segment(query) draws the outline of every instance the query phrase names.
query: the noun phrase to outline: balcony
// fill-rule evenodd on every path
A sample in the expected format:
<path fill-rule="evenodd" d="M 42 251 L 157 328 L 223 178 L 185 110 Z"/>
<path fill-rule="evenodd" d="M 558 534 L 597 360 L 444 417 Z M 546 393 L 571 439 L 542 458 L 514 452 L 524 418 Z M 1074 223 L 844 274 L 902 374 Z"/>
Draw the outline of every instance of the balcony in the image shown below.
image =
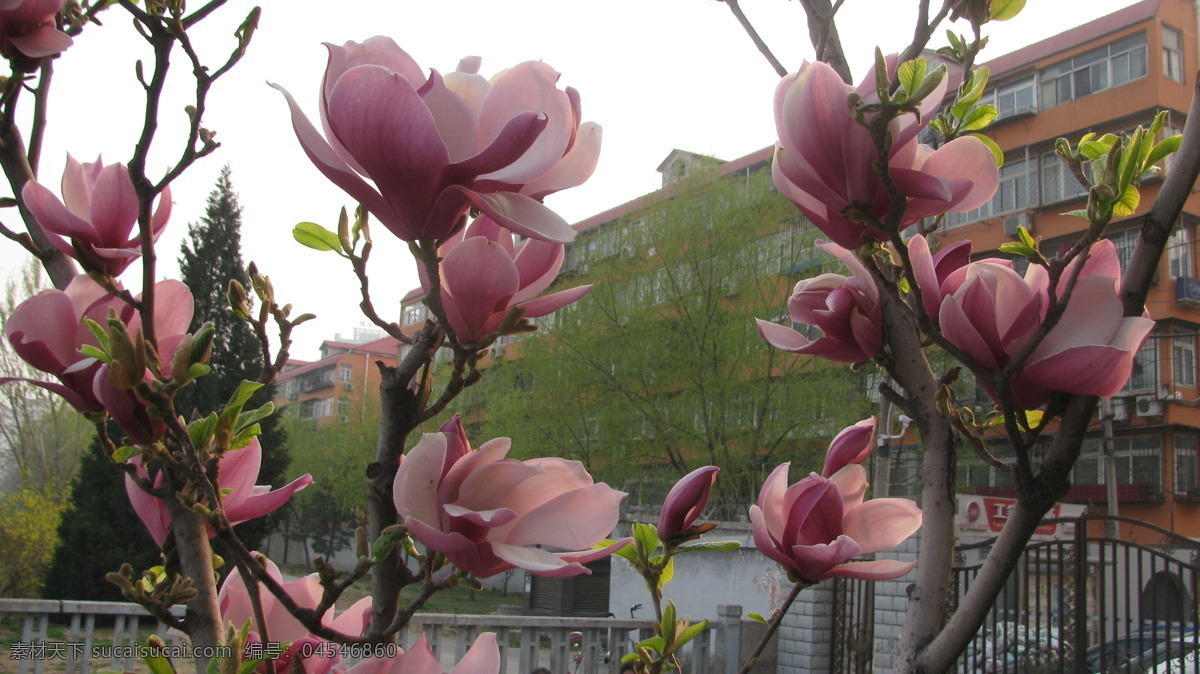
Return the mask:
<path fill-rule="evenodd" d="M 1154 502 L 1161 501 L 1163 496 L 1157 485 L 1146 483 L 1117 484 L 1117 496 L 1118 502 Z M 1103 484 L 1073 484 L 1061 501 L 1067 503 L 1103 503 L 1107 501 L 1107 487 Z M 976 488 L 976 492 L 981 495 L 1011 498 L 1016 498 L 1018 489 L 1014 486 L 981 486 Z"/>
<path fill-rule="evenodd" d="M 1181 277 L 1177 279 L 1177 302 L 1182 305 L 1192 308 L 1200 308 L 1200 279 Z"/>

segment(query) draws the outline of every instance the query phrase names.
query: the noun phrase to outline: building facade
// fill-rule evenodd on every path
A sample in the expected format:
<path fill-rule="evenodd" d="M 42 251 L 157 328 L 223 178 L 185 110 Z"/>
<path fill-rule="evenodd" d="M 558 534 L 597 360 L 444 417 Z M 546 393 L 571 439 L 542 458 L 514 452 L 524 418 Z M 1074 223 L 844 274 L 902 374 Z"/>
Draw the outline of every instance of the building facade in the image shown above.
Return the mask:
<path fill-rule="evenodd" d="M 996 197 L 976 210 L 948 215 L 934 238 L 941 246 L 969 238 L 977 254 L 994 250 L 1012 239 L 1020 225 L 1034 234 L 1049 257 L 1066 250 L 1084 233 L 1085 221 L 1066 213 L 1086 206 L 1087 192 L 1053 150 L 1059 137 L 1075 140 L 1087 133 L 1118 133 L 1150 125 L 1156 114 L 1166 112 L 1164 135 L 1180 132 L 1191 98 L 1198 54 L 1196 5 L 1189 0 L 1144 0 L 1119 11 L 988 62 L 992 77 L 983 101 L 995 104 L 1000 115 L 986 132 L 1005 152 Z M 1171 239 L 1146 306 L 1158 325 L 1137 356 L 1132 377 L 1120 394 L 1103 404 L 1074 471 L 1071 491 L 1063 501 L 1106 508 L 1106 442 L 1114 454 L 1119 514 L 1155 524 L 1189 536 L 1200 536 L 1200 477 L 1197 467 L 1200 432 L 1200 391 L 1197 387 L 1196 339 L 1200 326 L 1200 281 L 1195 278 L 1195 237 L 1200 215 L 1200 197 L 1192 195 Z M 1142 214 L 1149 210 L 1161 186 L 1161 175 L 1143 181 L 1140 203 L 1133 216 L 1113 220 L 1105 235 L 1115 243 L 1123 267 L 1130 260 Z M 996 469 L 969 458 L 960 462 L 961 483 L 988 495 L 1013 494 L 1011 478 Z"/>
<path fill-rule="evenodd" d="M 352 339 L 342 339 L 340 335 L 321 344 L 319 359 L 311 362 L 290 360 L 276 379 L 276 407 L 288 418 L 311 421 L 322 425 L 330 423 L 346 423 L 365 415 L 367 405 L 376 404 L 380 375 L 376 362 L 389 366 L 396 366 L 399 342 L 392 337 L 381 337 L 378 331 L 357 329 Z"/>

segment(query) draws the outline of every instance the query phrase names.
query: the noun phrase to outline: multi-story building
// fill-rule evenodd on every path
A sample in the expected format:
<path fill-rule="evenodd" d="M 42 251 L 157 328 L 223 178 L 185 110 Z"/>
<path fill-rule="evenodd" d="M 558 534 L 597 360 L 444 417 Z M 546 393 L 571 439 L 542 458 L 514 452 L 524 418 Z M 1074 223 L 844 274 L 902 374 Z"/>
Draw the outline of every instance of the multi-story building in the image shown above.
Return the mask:
<path fill-rule="evenodd" d="M 392 337 L 384 337 L 380 331 L 356 328 L 353 338 L 345 339 L 338 335 L 321 343 L 319 360 L 310 362 L 290 360 L 276 380 L 276 406 L 289 418 L 315 421 L 319 424 L 350 421 L 354 416 L 364 414 L 366 406 L 376 403 L 380 376 L 376 361 L 388 366 L 396 366 L 399 342 Z"/>
<path fill-rule="evenodd" d="M 1086 192 L 1053 150 L 1056 138 L 1077 139 L 1085 133 L 1117 133 L 1150 124 L 1157 113 L 1167 112 L 1165 135 L 1180 132 L 1190 102 L 1197 65 L 1197 7 L 1191 0 L 1144 0 L 1126 8 L 987 62 L 992 77 L 984 100 L 997 106 L 999 115 L 987 132 L 1005 152 L 999 189 L 992 201 L 970 212 L 948 215 L 936 237 L 943 244 L 970 238 L 977 253 L 996 250 L 1023 226 L 1042 241 L 1042 250 L 1052 255 L 1072 245 L 1082 233 L 1085 221 L 1065 213 L 1085 207 Z M 1105 435 L 1114 452 L 1119 513 L 1191 536 L 1200 536 L 1200 473 L 1197 468 L 1200 445 L 1200 391 L 1197 387 L 1196 339 L 1200 320 L 1200 280 L 1196 279 L 1194 246 L 1200 214 L 1200 197 L 1191 196 L 1159 268 L 1146 308 L 1158 325 L 1137 356 L 1134 374 L 1123 390 L 1101 409 L 1074 471 L 1072 489 L 1064 501 L 1106 507 Z M 1123 265 L 1131 256 L 1140 220 L 1158 194 L 1161 176 L 1144 181 L 1135 216 L 1115 220 L 1105 233 L 1115 244 Z M 1011 493 L 1011 479 L 1001 471 L 970 459 L 960 462 L 963 483 L 993 494 Z"/>

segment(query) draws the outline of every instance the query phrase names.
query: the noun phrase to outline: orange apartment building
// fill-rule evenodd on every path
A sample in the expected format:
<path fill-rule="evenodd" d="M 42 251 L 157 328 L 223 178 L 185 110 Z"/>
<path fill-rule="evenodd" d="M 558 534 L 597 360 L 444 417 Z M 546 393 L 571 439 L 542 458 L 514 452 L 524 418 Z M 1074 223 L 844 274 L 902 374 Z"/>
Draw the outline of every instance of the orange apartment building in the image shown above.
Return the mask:
<path fill-rule="evenodd" d="M 1148 127 L 1157 113 L 1167 111 L 1167 133 L 1181 131 L 1198 66 L 1197 7 L 1191 0 L 1144 0 L 1119 11 L 988 62 L 992 77 L 984 100 L 997 106 L 1000 115 L 987 132 L 1006 153 L 999 190 L 990 202 L 972 212 L 948 215 L 936 238 L 942 245 L 965 239 L 973 240 L 975 253 L 997 250 L 1023 225 L 1042 241 L 1042 250 L 1052 255 L 1071 246 L 1081 233 L 1085 221 L 1063 213 L 1085 207 L 1086 193 L 1054 153 L 1054 141 L 1060 137 L 1076 140 L 1084 134 L 1128 131 L 1139 125 Z M 1107 407 L 1116 461 L 1118 513 L 1194 537 L 1200 537 L 1200 390 L 1197 386 L 1196 339 L 1200 329 L 1200 279 L 1196 279 L 1196 227 L 1200 220 L 1200 196 L 1192 195 L 1158 271 L 1146 308 L 1159 323 L 1137 357 L 1132 379 Z M 1103 421 L 1098 417 L 1073 474 L 1073 486 L 1064 501 L 1106 507 Z M 995 495 L 1011 495 L 1010 478 L 996 469 L 965 459 L 960 463 L 961 484 Z M 1111 223 L 1106 236 L 1113 240 L 1124 265 L 1130 257 L 1137 233 L 1136 216 Z M 1158 192 L 1162 177 L 1154 177 L 1144 183 L 1138 215 L 1148 210 Z"/>
<path fill-rule="evenodd" d="M 309 362 L 290 360 L 276 380 L 277 399 L 274 404 L 289 418 L 314 421 L 320 425 L 338 422 L 349 422 L 354 416 L 361 415 L 369 404 L 377 404 L 377 393 L 380 377 L 376 361 L 392 366 L 396 366 L 399 342 L 392 337 L 380 337 L 381 331 L 356 329 L 353 339 L 343 340 L 340 335 L 321 344 L 319 360 Z"/>

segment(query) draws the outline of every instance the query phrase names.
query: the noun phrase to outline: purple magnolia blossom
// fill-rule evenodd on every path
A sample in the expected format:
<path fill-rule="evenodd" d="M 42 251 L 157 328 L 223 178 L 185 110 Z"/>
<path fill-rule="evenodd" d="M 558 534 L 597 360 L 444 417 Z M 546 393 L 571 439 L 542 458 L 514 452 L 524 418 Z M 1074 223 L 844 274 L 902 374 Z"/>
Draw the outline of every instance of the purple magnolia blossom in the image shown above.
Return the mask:
<path fill-rule="evenodd" d="M 590 572 L 582 565 L 613 553 L 628 541 L 593 550 L 617 525 L 620 503 L 626 495 L 603 483 L 596 484 L 580 463 L 551 457 L 521 461 L 505 458 L 511 444 L 508 438 L 493 439 L 474 450 L 467 440 L 460 420 L 456 415 L 436 433 L 427 433 L 403 459 L 394 482 L 394 503 L 410 534 L 430 549 L 444 553 L 452 564 L 481 578 L 517 567 L 541 576 L 568 577 Z M 571 551 L 554 553 L 544 547 Z"/>
<path fill-rule="evenodd" d="M 822 474 L 814 473 L 789 486 L 787 482 L 789 463 L 780 464 L 764 482 L 757 504 L 749 508 L 756 547 L 787 570 L 796 580 L 810 583 L 832 577 L 846 577 L 875 580 L 898 578 L 911 570 L 916 563 L 891 560 L 850 562 L 853 557 L 895 547 L 912 535 L 921 525 L 923 515 L 912 500 L 897 498 L 863 500 L 867 485 L 866 472 L 862 465 L 872 448 L 876 423 L 872 417 L 846 429 L 831 443 Z"/>
<path fill-rule="evenodd" d="M 581 123 L 578 92 L 556 88 L 558 73 L 542 62 L 525 62 L 502 72 L 489 81 L 478 75 L 479 58 L 464 58 L 456 71 L 443 77 L 436 69 L 427 73 L 388 37 L 374 37 L 361 44 L 328 45 L 329 59 L 322 86 L 320 110 L 324 136 L 316 129 L 289 94 L 281 88 L 290 106 L 293 125 L 304 151 L 323 174 L 371 211 L 390 231 L 403 240 L 444 239 L 457 232 L 468 209 L 477 209 L 517 234 L 565 243 L 575 236 L 566 222 L 538 201 L 548 193 L 583 183 L 596 166 L 601 135 L 599 126 Z"/>
<path fill-rule="evenodd" d="M 789 327 L 758 319 L 757 324 L 760 336 L 772 346 L 793 353 L 815 355 L 838 362 L 858 363 L 877 355 L 882 345 L 882 315 L 878 289 L 866 268 L 851 252 L 835 244 L 818 241 L 817 246 L 842 261 L 851 271 L 851 277 L 829 273 L 798 282 L 789 301 L 789 316 L 792 322 L 811 326 L 820 330 L 821 336 L 811 339 Z"/>
<path fill-rule="evenodd" d="M 43 59 L 58 54 L 72 45 L 72 38 L 57 28 L 56 15 L 63 7 L 63 0 L 1 0 L 0 5 L 0 55 L 8 59 L 18 71 L 28 73 L 37 70 Z"/>
<path fill-rule="evenodd" d="M 271 513 L 283 506 L 292 495 L 313 482 L 311 474 L 305 474 L 282 488 L 272 491 L 270 486 L 254 485 L 261 467 L 262 449 L 256 437 L 245 447 L 227 452 L 218 461 L 219 478 L 222 491 L 221 502 L 229 521 L 234 525 Z M 161 499 L 142 490 L 130 476 L 126 475 L 126 493 L 135 511 L 157 544 L 161 547 L 166 539 L 171 522 L 167 504 Z M 140 462 L 135 460 L 138 476 L 149 479 L 149 473 Z M 155 475 L 154 486 L 161 486 L 162 477 L 161 473 Z M 210 531 L 210 537 L 216 533 Z"/>
<path fill-rule="evenodd" d="M 874 74 L 870 72 L 857 89 L 844 83 L 830 66 L 821 62 L 807 64 L 781 80 L 775 93 L 775 113 L 778 135 L 773 172 L 776 186 L 822 231 L 837 244 L 852 251 L 868 240 L 887 240 L 886 234 L 870 222 L 886 220 L 891 210 L 887 189 L 875 166 L 878 154 L 868 130 L 855 119 L 847 98 L 854 93 L 869 102 L 877 99 Z M 892 144 L 888 152 L 888 167 L 892 180 L 908 202 L 899 224 L 904 227 L 923 218 L 950 212 L 965 211 L 987 202 L 998 187 L 998 172 L 991 153 L 981 140 L 969 136 L 956 139 L 935 150 L 916 141 L 917 135 L 945 96 L 944 82 L 920 103 L 919 115 L 904 114 L 889 122 Z M 895 57 L 890 58 L 889 67 L 895 67 Z"/>
<path fill-rule="evenodd" d="M 1105 397 L 1116 394 L 1131 375 L 1134 357 L 1155 322 L 1150 317 L 1125 317 L 1119 293 L 1121 271 L 1113 242 L 1107 240 L 1096 243 L 1079 275 L 1066 308 L 1055 327 L 1044 338 L 1012 378 L 1010 389 L 1013 402 L 1020 409 L 1037 409 L 1056 391 Z M 1041 266 L 1031 265 L 1023 278 L 1003 261 L 985 260 L 971 263 L 953 272 L 941 285 L 945 294 L 938 312 L 943 335 L 990 372 L 1006 368 L 1037 333 L 1050 306 L 1048 272 Z M 1061 297 L 1074 268 L 1080 263 L 1078 259 L 1063 273 L 1056 291 Z M 984 383 L 994 400 L 997 393 Z"/>
<path fill-rule="evenodd" d="M 496 331 L 510 309 L 520 308 L 524 319 L 541 317 L 577 300 L 591 289 L 589 284 L 538 297 L 555 279 L 564 259 L 564 244 L 530 238 L 515 248 L 511 233 L 486 216 L 480 216 L 466 231 L 455 236 L 441 247 L 442 304 L 458 339 L 464 343 L 473 343 Z M 422 266 L 421 277 L 423 288 L 429 292 L 429 284 Z"/>
<path fill-rule="evenodd" d="M 136 229 L 139 207 L 138 198 L 126 167 L 121 164 L 104 165 L 100 160 L 81 164 L 68 155 L 61 186 L 63 197 L 61 201 L 48 189 L 36 181 L 28 181 L 21 192 L 23 201 L 52 244 L 63 253 L 78 260 L 88 269 L 94 269 L 115 277 L 141 256 L 141 243 Z M 168 223 L 172 205 L 169 187 L 163 189 L 152 217 L 152 237 L 156 240 Z"/>
<path fill-rule="evenodd" d="M 657 528 L 659 538 L 665 542 L 680 536 L 689 530 L 706 505 L 720 469 L 715 466 L 707 466 L 696 469 L 680 479 L 668 493 L 664 501 Z"/>

